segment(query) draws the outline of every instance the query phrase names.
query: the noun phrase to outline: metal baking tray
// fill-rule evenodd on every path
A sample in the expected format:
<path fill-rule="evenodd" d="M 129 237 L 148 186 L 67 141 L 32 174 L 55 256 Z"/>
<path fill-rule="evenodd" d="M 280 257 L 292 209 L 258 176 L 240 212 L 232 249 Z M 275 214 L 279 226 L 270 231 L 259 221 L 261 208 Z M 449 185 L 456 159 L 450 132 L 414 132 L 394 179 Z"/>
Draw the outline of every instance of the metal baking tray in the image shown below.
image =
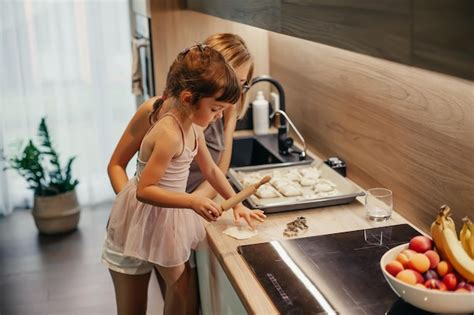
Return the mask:
<path fill-rule="evenodd" d="M 284 174 L 291 171 L 298 171 L 301 169 L 310 167 L 317 168 L 321 174 L 321 179 L 329 180 L 334 186 L 338 193 L 333 196 L 325 196 L 321 197 L 313 196 L 305 196 L 304 191 L 310 188 L 301 186 L 295 182 L 291 182 L 299 187 L 303 194 L 302 196 L 290 197 L 286 197 L 282 194 L 274 198 L 260 198 L 255 195 L 250 196 L 244 203 L 249 208 L 264 210 L 267 213 L 271 213 L 322 207 L 344 204 L 354 201 L 356 197 L 366 195 L 363 191 L 338 173 L 319 159 L 315 158 L 311 164 L 296 164 L 288 163 L 240 167 L 230 168 L 228 174 L 229 180 L 239 192 L 246 187 L 241 182 L 244 176 L 249 176 L 256 173 L 260 176 L 271 175 L 276 171 Z"/>

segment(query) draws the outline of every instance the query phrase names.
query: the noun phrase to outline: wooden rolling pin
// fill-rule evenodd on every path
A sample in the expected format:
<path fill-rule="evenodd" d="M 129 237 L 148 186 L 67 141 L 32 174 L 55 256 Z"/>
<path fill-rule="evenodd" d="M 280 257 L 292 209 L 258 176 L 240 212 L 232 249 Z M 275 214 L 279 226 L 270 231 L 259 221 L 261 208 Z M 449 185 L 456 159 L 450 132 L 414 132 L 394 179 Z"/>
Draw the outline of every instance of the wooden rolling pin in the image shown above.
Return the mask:
<path fill-rule="evenodd" d="M 221 205 L 222 210 L 225 211 L 233 207 L 250 196 L 255 193 L 260 186 L 270 181 L 271 180 L 271 176 L 265 176 L 257 183 L 253 185 L 251 185 L 245 188 L 241 191 L 235 195 L 224 201 Z"/>

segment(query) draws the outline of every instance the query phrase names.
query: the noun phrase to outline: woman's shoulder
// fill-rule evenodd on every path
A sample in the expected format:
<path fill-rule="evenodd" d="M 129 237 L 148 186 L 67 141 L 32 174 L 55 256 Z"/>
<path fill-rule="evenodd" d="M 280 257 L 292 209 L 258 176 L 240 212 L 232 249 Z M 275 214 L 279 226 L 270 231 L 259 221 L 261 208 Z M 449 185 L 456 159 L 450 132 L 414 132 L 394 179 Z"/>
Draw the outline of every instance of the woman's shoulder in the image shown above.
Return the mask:
<path fill-rule="evenodd" d="M 160 98 L 157 96 L 156 96 L 149 99 L 144 102 L 138 107 L 137 112 L 142 113 L 147 115 L 151 113 L 152 112 L 154 103 Z"/>

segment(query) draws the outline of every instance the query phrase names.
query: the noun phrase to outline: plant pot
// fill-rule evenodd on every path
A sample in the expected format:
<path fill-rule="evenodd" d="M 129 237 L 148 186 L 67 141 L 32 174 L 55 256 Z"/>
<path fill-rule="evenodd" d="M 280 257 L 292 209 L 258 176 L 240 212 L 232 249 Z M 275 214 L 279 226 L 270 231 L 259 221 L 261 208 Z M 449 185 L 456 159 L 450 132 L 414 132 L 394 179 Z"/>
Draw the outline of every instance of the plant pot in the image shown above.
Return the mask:
<path fill-rule="evenodd" d="M 67 192 L 52 196 L 34 196 L 34 205 L 32 213 L 37 227 L 40 233 L 49 234 L 56 234 L 65 233 L 76 229 L 80 218 L 80 207 L 77 198 L 76 191 L 74 190 Z"/>

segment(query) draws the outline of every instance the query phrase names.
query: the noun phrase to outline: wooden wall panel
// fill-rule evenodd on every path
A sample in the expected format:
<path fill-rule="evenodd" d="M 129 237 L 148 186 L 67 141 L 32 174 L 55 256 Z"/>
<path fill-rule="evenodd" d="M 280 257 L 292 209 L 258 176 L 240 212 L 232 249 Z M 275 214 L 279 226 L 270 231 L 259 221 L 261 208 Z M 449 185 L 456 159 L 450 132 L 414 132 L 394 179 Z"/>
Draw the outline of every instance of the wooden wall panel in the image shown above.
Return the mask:
<path fill-rule="evenodd" d="M 250 26 L 225 20 L 211 16 L 187 10 L 184 10 L 184 5 L 182 1 L 170 0 L 161 0 L 152 2 L 152 31 L 154 58 L 155 78 L 157 91 L 163 91 L 169 67 L 178 53 L 184 48 L 203 41 L 209 36 L 216 33 L 227 32 L 238 34 L 245 40 L 254 58 L 255 67 L 254 71 L 254 75 L 269 74 L 268 37 L 268 32 L 264 30 Z M 248 99 L 252 99 L 255 92 L 254 90 Z M 264 92 L 270 89 L 263 87 Z"/>
<path fill-rule="evenodd" d="M 469 79 L 474 80 L 474 1 L 470 0 L 414 0 L 413 11 L 413 64 L 425 68 L 452 74 Z"/>
<path fill-rule="evenodd" d="M 278 32 L 280 31 L 280 0 L 261 0 L 257 1 L 253 0 L 241 0 L 237 1 L 233 0 L 187 0 L 187 8 L 193 10 L 211 15 L 218 16 L 225 19 L 242 23 L 261 28 Z"/>
<path fill-rule="evenodd" d="M 410 63 L 411 1 L 407 0 L 362 1 L 356 0 L 282 0 L 281 9 L 281 33 L 361 53 L 405 63 Z"/>
<path fill-rule="evenodd" d="M 348 163 L 348 176 L 365 188 L 380 186 L 394 190 L 395 208 L 408 219 L 427 230 L 434 218 L 439 206 L 445 203 L 453 207 L 458 225 L 462 216 L 469 214 L 474 218 L 474 103 L 472 82 L 339 49 L 278 34 L 270 33 L 270 74 L 284 85 L 287 96 L 287 108 L 290 115 L 311 146 L 324 157 L 338 155 Z"/>

